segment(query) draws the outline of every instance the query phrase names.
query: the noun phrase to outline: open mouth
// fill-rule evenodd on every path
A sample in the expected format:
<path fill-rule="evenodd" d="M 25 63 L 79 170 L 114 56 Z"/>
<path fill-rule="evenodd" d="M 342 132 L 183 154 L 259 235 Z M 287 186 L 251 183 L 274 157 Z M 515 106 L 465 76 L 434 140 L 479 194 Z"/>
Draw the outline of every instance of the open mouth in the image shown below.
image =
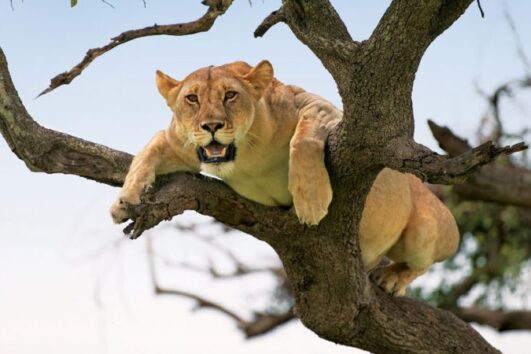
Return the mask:
<path fill-rule="evenodd" d="M 236 148 L 234 144 L 224 145 L 216 141 L 213 141 L 207 145 L 203 147 L 198 147 L 197 152 L 199 159 L 202 163 L 218 163 L 231 161 L 235 159 Z"/>

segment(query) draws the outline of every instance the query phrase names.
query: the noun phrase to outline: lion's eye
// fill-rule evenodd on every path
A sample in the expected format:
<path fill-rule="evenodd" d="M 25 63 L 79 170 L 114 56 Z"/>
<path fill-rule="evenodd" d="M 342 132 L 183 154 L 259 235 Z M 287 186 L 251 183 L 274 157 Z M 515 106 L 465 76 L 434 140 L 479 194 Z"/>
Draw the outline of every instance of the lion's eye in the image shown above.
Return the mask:
<path fill-rule="evenodd" d="M 231 100 L 235 98 L 236 97 L 238 93 L 234 91 L 227 91 L 225 94 L 225 101 Z"/>
<path fill-rule="evenodd" d="M 198 96 L 194 94 L 190 94 L 186 96 L 185 95 L 186 100 L 191 103 L 197 103 L 198 101 Z"/>

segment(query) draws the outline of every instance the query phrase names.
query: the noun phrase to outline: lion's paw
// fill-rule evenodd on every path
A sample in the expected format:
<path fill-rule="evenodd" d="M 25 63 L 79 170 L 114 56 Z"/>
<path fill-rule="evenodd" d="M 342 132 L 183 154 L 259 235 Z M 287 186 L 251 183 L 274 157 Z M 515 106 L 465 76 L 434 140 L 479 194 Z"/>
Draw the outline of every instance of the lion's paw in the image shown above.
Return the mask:
<path fill-rule="evenodd" d="M 117 199 L 113 204 L 110 209 L 111 216 L 115 224 L 119 224 L 125 222 L 133 216 L 131 212 L 131 205 L 137 205 L 141 203 L 140 197 L 140 193 L 131 193 L 126 190 L 122 190 L 122 191 Z"/>
<path fill-rule="evenodd" d="M 405 296 L 409 285 L 412 281 L 422 273 L 410 269 L 406 266 L 402 264 L 394 264 L 389 266 L 378 268 L 371 272 L 370 277 L 378 286 L 388 293 L 394 296 Z"/>
<path fill-rule="evenodd" d="M 110 209 L 111 216 L 115 224 L 119 224 L 124 222 L 131 218 L 131 216 L 132 216 L 130 212 L 128 203 L 124 201 L 120 198 L 118 198 L 113 204 Z"/>
<path fill-rule="evenodd" d="M 295 179 L 292 184 L 291 193 L 292 193 L 295 210 L 299 220 L 303 224 L 312 225 L 316 225 L 328 214 L 328 206 L 330 205 L 332 198 L 332 191 L 327 173 L 326 173 L 322 178 L 314 178 L 308 179 L 308 175 L 306 175 L 302 178 Z"/>

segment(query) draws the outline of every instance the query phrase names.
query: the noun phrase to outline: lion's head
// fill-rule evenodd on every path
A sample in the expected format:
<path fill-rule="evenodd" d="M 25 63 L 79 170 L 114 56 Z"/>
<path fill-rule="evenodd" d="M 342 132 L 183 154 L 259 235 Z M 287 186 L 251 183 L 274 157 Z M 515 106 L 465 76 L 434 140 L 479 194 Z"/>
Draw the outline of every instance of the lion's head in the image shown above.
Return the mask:
<path fill-rule="evenodd" d="M 269 61 L 262 61 L 254 68 L 243 62 L 237 62 L 217 67 L 212 66 L 195 71 L 180 82 L 157 70 L 157 86 L 160 93 L 165 99 L 174 114 L 172 128 L 184 140 L 185 144 L 191 144 L 195 147 L 199 158 L 202 164 L 209 164 L 218 165 L 232 162 L 236 157 L 238 146 L 246 143 L 247 136 L 255 118 L 255 107 L 267 87 L 273 80 L 273 69 Z M 206 166 L 211 168 L 215 166 Z"/>

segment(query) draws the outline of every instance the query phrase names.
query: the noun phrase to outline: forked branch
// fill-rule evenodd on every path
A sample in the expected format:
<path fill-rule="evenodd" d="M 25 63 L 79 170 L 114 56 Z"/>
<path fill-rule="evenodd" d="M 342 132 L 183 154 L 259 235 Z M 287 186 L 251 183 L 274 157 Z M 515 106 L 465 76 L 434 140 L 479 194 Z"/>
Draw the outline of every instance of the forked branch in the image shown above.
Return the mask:
<path fill-rule="evenodd" d="M 319 58 L 338 83 L 348 79 L 349 63 L 360 44 L 352 40 L 346 26 L 328 0 L 307 1 L 303 0 L 283 0 L 283 4 L 280 9 L 267 16 L 254 32 L 255 37 L 261 37 L 274 25 L 280 22 L 285 22 L 300 41 L 309 47 Z"/>

